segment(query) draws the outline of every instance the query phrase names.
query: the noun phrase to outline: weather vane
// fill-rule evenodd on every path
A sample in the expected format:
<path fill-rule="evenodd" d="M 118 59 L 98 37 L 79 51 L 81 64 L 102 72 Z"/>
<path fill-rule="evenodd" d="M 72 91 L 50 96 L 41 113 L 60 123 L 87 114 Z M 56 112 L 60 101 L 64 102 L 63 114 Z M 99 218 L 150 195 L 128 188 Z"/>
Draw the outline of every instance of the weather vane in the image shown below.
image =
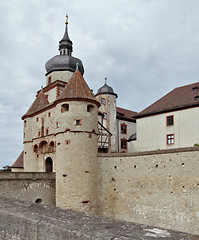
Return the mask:
<path fill-rule="evenodd" d="M 65 24 L 68 24 L 68 15 L 66 13 L 66 20 Z"/>
<path fill-rule="evenodd" d="M 80 69 L 79 68 L 79 65 L 77 61 L 76 66 L 76 70 Z"/>
<path fill-rule="evenodd" d="M 43 92 L 43 86 L 41 86 L 41 92 Z"/>
<path fill-rule="evenodd" d="M 107 77 L 105 77 L 105 85 L 107 82 Z"/>

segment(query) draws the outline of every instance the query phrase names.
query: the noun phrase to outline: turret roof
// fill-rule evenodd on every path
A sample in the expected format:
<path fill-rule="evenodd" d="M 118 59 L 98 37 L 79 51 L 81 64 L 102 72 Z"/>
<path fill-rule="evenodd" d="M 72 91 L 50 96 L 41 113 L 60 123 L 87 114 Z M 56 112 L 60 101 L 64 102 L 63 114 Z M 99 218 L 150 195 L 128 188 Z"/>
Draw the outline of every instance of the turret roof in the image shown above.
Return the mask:
<path fill-rule="evenodd" d="M 23 119 L 25 117 L 27 117 L 39 111 L 45 107 L 49 104 L 49 102 L 45 94 L 41 91 L 40 91 L 38 95 L 34 101 L 29 109 L 22 118 Z"/>
<path fill-rule="evenodd" d="M 24 152 L 23 150 L 17 159 L 13 164 L 11 167 L 12 168 L 23 168 L 24 166 Z"/>
<path fill-rule="evenodd" d="M 81 73 L 79 70 L 76 70 L 74 74 L 72 76 L 62 93 L 59 98 L 60 99 L 85 99 L 95 101 L 99 107 L 100 104 L 96 99 L 93 94 L 91 90 L 88 86 Z"/>

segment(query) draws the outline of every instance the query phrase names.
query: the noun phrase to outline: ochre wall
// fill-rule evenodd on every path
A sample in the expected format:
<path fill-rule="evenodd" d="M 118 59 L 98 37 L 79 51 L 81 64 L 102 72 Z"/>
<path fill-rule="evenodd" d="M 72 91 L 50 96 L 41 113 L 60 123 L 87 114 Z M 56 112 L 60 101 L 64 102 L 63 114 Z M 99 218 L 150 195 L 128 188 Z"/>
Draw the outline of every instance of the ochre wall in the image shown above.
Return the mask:
<path fill-rule="evenodd" d="M 178 230 L 180 231 L 199 234 L 199 173 L 199 151 L 188 151 L 189 149 L 184 149 L 185 152 L 177 152 L 169 153 L 169 151 L 164 151 L 145 153 L 149 155 L 145 155 L 141 152 L 140 155 L 124 156 L 108 155 L 99 157 L 98 161 L 99 165 L 100 187 L 101 191 L 100 193 L 102 206 L 102 215 L 106 216 L 139 223 L 148 224 L 154 226 Z"/>
<path fill-rule="evenodd" d="M 43 201 L 40 203 L 47 205 L 55 205 L 55 174 L 53 173 L 22 173 L 18 172 L 14 173 L 10 172 L 0 172 L 0 193 L 1 197 L 7 197 L 7 198 L 19 200 L 24 201 L 28 201 L 34 204 L 37 199 L 41 199 Z"/>

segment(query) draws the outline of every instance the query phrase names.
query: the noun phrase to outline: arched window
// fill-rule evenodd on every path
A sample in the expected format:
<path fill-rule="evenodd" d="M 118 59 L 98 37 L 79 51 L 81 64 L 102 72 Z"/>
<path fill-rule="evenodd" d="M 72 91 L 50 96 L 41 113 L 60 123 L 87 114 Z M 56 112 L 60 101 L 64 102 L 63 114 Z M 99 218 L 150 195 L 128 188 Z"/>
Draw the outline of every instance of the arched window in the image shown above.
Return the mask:
<path fill-rule="evenodd" d="M 52 172 L 53 172 L 53 162 L 51 157 L 47 157 L 45 163 L 46 168 L 46 172 L 49 172 L 47 173 Z"/>
<path fill-rule="evenodd" d="M 61 107 L 61 112 L 65 112 L 69 111 L 69 104 L 62 104 Z"/>
<path fill-rule="evenodd" d="M 46 141 L 42 141 L 39 146 L 39 150 L 43 153 L 47 152 L 48 150 L 48 146 Z"/>
<path fill-rule="evenodd" d="M 36 153 L 38 153 L 38 145 L 36 143 L 33 148 L 33 151 Z"/>
<path fill-rule="evenodd" d="M 52 140 L 49 145 L 49 148 L 51 152 L 54 152 L 55 144 Z"/>

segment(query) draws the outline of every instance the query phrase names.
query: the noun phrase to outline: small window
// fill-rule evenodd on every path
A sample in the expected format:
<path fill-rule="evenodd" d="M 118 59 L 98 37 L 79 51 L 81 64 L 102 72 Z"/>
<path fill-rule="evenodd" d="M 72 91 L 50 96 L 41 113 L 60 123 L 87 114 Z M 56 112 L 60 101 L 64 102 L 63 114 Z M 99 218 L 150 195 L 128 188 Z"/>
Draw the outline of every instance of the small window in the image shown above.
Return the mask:
<path fill-rule="evenodd" d="M 52 79 L 51 75 L 49 78 L 48 76 L 48 84 L 51 84 L 52 80 Z"/>
<path fill-rule="evenodd" d="M 167 135 L 167 144 L 169 145 L 174 144 L 174 134 L 171 134 Z"/>
<path fill-rule="evenodd" d="M 75 123 L 76 126 L 81 126 L 81 120 L 79 119 L 74 120 L 76 121 L 76 125 Z"/>
<path fill-rule="evenodd" d="M 107 113 L 103 113 L 103 119 L 107 119 Z"/>
<path fill-rule="evenodd" d="M 69 104 L 63 104 L 61 107 L 61 111 L 62 113 L 65 112 L 69 111 Z"/>
<path fill-rule="evenodd" d="M 127 126 L 124 122 L 122 125 L 121 123 L 121 134 L 127 134 Z"/>
<path fill-rule="evenodd" d="M 40 137 L 41 133 L 39 129 L 38 133 L 38 137 Z"/>
<path fill-rule="evenodd" d="M 125 139 L 121 139 L 121 149 L 127 149 L 127 140 Z"/>
<path fill-rule="evenodd" d="M 105 98 L 101 98 L 101 103 L 105 105 L 106 103 L 106 99 Z"/>
<path fill-rule="evenodd" d="M 59 128 L 59 122 L 56 122 L 56 128 Z"/>
<path fill-rule="evenodd" d="M 24 127 L 26 127 L 26 119 L 24 122 Z"/>
<path fill-rule="evenodd" d="M 37 116 L 36 121 L 37 123 L 39 119 L 39 118 Z"/>
<path fill-rule="evenodd" d="M 195 96 L 194 99 L 195 100 L 199 100 L 199 96 Z"/>
<path fill-rule="evenodd" d="M 92 112 L 94 108 L 94 106 L 92 105 L 87 105 L 87 112 Z"/>
<path fill-rule="evenodd" d="M 175 125 L 174 124 L 174 116 L 173 115 L 171 116 L 167 116 L 166 118 L 166 122 L 167 126 Z"/>
<path fill-rule="evenodd" d="M 46 135 L 50 134 L 49 133 L 49 129 L 47 127 L 46 129 Z"/>
<path fill-rule="evenodd" d="M 24 139 L 25 137 L 25 131 L 24 133 Z"/>
<path fill-rule="evenodd" d="M 33 150 L 35 153 L 38 153 L 38 148 L 37 144 L 35 144 Z"/>
<path fill-rule="evenodd" d="M 51 117 L 51 113 L 49 111 L 48 116 L 49 117 Z"/>

